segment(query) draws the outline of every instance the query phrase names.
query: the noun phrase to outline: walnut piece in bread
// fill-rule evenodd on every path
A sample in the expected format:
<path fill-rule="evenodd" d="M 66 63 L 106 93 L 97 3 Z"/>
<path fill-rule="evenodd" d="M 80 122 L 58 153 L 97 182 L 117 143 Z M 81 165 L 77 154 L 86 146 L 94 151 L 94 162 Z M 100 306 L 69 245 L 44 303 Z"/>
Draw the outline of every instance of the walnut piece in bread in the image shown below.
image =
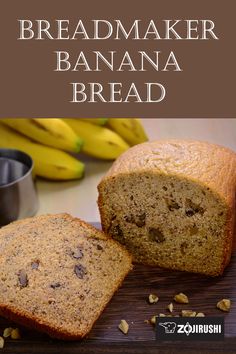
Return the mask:
<path fill-rule="evenodd" d="M 165 140 L 149 142 L 132 147 L 118 158 L 98 186 L 99 195 L 98 202 L 103 230 L 126 247 L 133 254 L 135 262 L 167 268 L 205 274 L 211 276 L 221 275 L 229 262 L 231 256 L 233 237 L 235 209 L 236 179 L 236 153 L 224 147 L 205 142 L 186 140 Z"/>

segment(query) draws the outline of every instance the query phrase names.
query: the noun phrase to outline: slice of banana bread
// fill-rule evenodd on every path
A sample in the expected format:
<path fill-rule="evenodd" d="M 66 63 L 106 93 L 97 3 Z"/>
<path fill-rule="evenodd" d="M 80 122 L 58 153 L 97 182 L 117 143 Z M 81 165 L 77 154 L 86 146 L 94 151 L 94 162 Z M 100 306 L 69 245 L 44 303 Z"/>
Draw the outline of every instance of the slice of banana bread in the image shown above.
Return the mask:
<path fill-rule="evenodd" d="M 232 247 L 235 209 L 236 175 L 236 153 L 226 148 L 205 142 L 178 140 L 149 142 L 135 146 L 119 157 L 98 186 L 99 194 L 98 204 L 100 211 L 103 230 L 124 245 L 132 252 L 135 261 L 142 263 L 214 276 L 221 274 L 230 259 Z"/>
<path fill-rule="evenodd" d="M 41 330 L 54 337 L 62 339 L 78 339 L 84 337 L 89 331 L 131 268 L 131 258 L 127 251 L 117 242 L 109 238 L 100 231 L 78 219 L 65 214 L 58 214 L 35 217 L 15 222 L 0 229 L 0 311 L 2 315 L 22 324 Z"/>

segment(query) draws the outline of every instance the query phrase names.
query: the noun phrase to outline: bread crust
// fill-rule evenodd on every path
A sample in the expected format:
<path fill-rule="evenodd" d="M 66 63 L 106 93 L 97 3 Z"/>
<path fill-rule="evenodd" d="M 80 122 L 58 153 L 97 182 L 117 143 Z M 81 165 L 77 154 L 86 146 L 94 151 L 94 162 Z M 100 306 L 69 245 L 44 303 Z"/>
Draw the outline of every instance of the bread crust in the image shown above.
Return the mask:
<path fill-rule="evenodd" d="M 236 182 L 236 153 L 228 148 L 218 145 L 201 141 L 187 140 L 176 140 L 163 140 L 148 142 L 134 146 L 121 155 L 113 164 L 98 186 L 98 190 L 100 190 L 100 186 L 109 178 L 115 177 L 119 174 L 129 174 L 135 171 L 138 172 L 149 171 L 155 173 L 161 173 L 169 175 L 177 175 L 191 180 L 208 187 L 232 205 Z"/>
<path fill-rule="evenodd" d="M 101 309 L 94 321 L 89 323 L 85 331 L 79 331 L 79 330 L 75 333 L 70 330 L 66 331 L 62 328 L 56 327 L 39 317 L 27 313 L 18 309 L 13 306 L 8 306 L 5 304 L 0 302 L 0 314 L 5 317 L 22 325 L 45 333 L 54 338 L 65 340 L 78 340 L 88 335 L 94 324 L 96 322 L 116 291 L 118 290 L 126 276 L 132 268 L 132 257 L 125 248 L 121 246 L 118 242 L 112 239 L 101 231 L 96 229 L 95 227 L 85 222 L 78 218 L 75 218 L 65 213 L 60 214 L 50 214 L 39 216 L 33 218 L 29 218 L 22 220 L 16 221 L 6 226 L 0 230 L 0 238 L 3 237 L 3 232 L 10 229 L 16 227 L 14 226 L 26 224 L 32 220 L 40 222 L 43 220 L 53 217 L 57 217 L 65 219 L 72 222 L 75 224 L 77 223 L 79 227 L 81 226 L 85 227 L 93 232 L 97 238 L 105 240 L 110 243 L 116 244 L 122 251 L 125 255 L 127 260 L 128 266 L 126 271 L 122 274 L 113 291 L 113 295 L 112 295 L 102 304 Z"/>
<path fill-rule="evenodd" d="M 48 334 L 50 337 L 62 340 L 70 341 L 75 340 L 79 340 L 87 336 L 91 330 L 95 323 L 101 315 L 110 301 L 112 297 L 104 303 L 100 313 L 98 315 L 94 320 L 94 321 L 91 325 L 87 327 L 86 332 L 79 332 L 73 335 L 69 330 L 66 332 L 58 328 L 52 326 L 46 322 L 42 321 L 39 322 L 38 318 L 34 316 L 31 317 L 24 313 L 19 311 L 13 307 L 11 308 L 0 303 L 0 315 L 6 318 L 22 325 L 28 328 L 33 329 Z M 130 268 L 124 275 L 120 280 L 120 281 L 117 285 L 113 295 L 118 291 L 124 280 L 127 275 L 133 268 L 131 265 Z"/>
<path fill-rule="evenodd" d="M 98 206 L 100 214 L 103 232 L 107 232 L 108 228 L 108 221 L 104 212 L 103 207 L 105 202 L 103 194 L 103 187 L 107 182 L 112 183 L 112 180 L 118 176 L 126 176 L 135 173 L 149 172 L 155 175 L 162 174 L 181 178 L 198 183 L 201 186 L 208 188 L 224 202 L 228 209 L 225 233 L 225 241 L 223 250 L 222 265 L 220 271 L 212 274 L 207 275 L 216 276 L 221 275 L 228 264 L 230 260 L 233 248 L 234 236 L 236 207 L 235 203 L 236 187 L 236 153 L 228 148 L 218 145 L 202 141 L 171 139 L 173 140 L 163 140 L 148 142 L 134 146 L 124 153 L 117 159 L 98 185 Z"/>

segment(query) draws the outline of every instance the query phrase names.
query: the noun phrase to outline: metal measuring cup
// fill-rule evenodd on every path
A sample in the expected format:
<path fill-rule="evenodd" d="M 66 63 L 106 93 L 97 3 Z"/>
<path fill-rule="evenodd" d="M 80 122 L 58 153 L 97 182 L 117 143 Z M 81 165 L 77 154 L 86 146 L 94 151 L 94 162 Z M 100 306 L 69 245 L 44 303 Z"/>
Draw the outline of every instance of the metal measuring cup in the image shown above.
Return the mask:
<path fill-rule="evenodd" d="M 21 151 L 12 149 L 0 149 L 0 227 L 13 221 L 27 217 L 33 216 L 38 211 L 38 199 L 33 176 L 32 172 L 33 168 L 33 161 L 29 155 Z"/>

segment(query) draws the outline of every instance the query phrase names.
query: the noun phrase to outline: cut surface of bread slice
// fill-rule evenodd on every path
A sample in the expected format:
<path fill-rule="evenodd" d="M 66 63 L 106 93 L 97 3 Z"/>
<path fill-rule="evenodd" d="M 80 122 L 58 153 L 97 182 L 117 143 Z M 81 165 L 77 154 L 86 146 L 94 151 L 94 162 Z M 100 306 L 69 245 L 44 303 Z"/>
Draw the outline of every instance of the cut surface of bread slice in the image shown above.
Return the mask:
<path fill-rule="evenodd" d="M 45 332 L 54 337 L 62 339 L 79 339 L 87 335 L 95 322 L 131 268 L 131 258 L 127 251 L 116 242 L 108 237 L 100 231 L 78 219 L 65 214 L 39 216 L 15 222 L 0 229 L 0 242 L 1 246 L 0 263 L 0 311 L 2 315 L 23 324 Z"/>
<path fill-rule="evenodd" d="M 149 142 L 135 146 L 119 157 L 98 186 L 99 194 L 98 204 L 100 211 L 103 230 L 124 245 L 133 255 L 135 262 L 151 265 L 156 265 L 167 268 L 199 273 L 214 276 L 221 274 L 230 259 L 232 247 L 235 209 L 236 177 L 236 153 L 226 148 L 204 142 L 180 140 Z"/>

